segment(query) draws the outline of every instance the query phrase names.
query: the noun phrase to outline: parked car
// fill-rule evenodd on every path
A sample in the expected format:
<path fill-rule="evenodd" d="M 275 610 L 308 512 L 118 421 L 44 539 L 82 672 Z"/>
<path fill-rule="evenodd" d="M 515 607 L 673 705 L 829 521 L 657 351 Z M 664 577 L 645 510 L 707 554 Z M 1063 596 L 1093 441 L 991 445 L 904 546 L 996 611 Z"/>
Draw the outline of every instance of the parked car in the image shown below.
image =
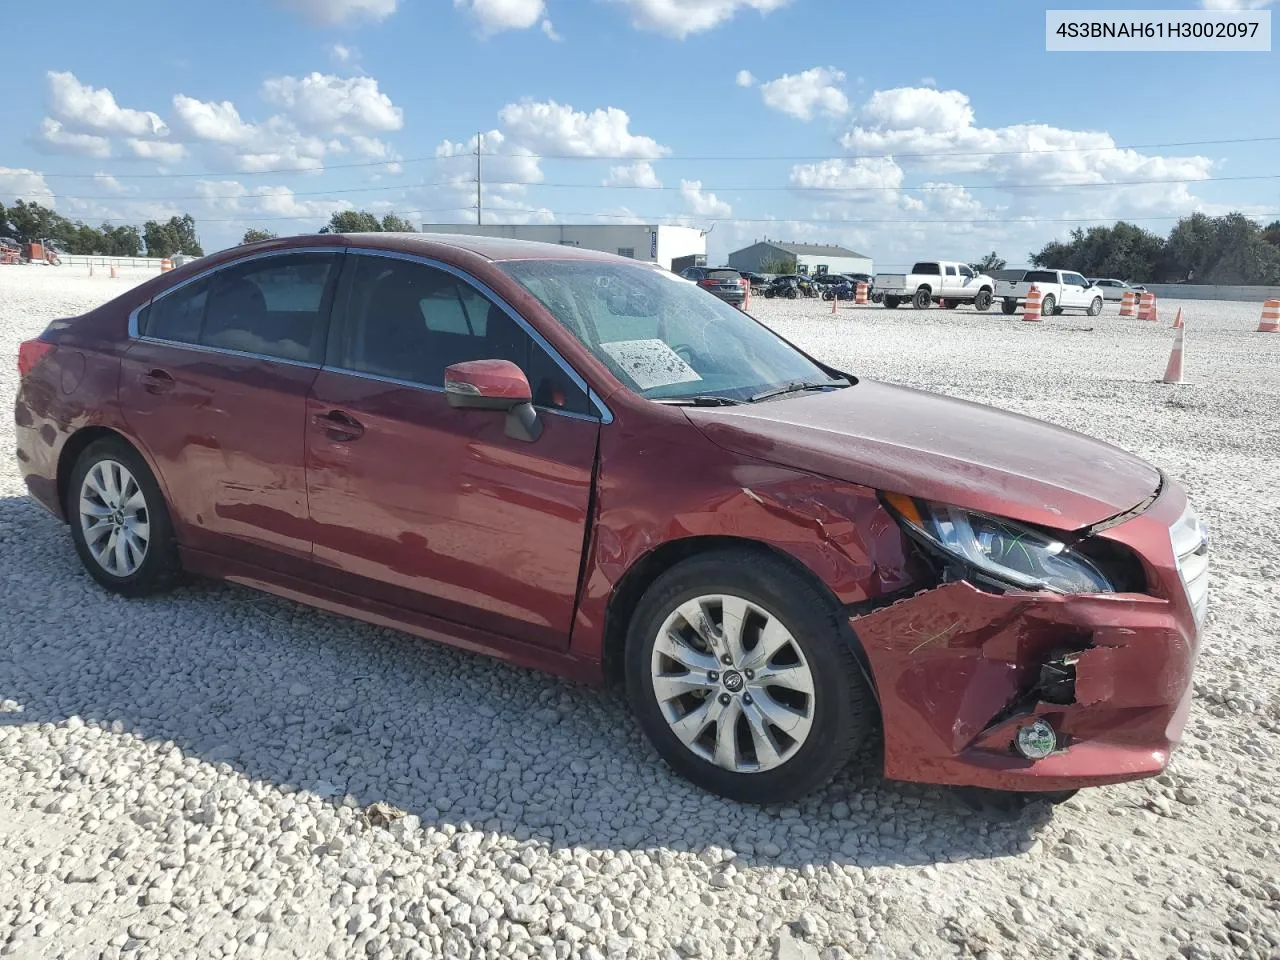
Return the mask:
<path fill-rule="evenodd" d="M 1115 279 L 1091 279 L 1087 282 L 1100 291 L 1106 301 L 1123 301 L 1124 294 L 1128 292 L 1139 294 L 1146 292 L 1147 288 L 1143 285 L 1132 285 L 1124 281 Z"/>
<path fill-rule="evenodd" d="M 740 271 L 740 276 L 747 281 L 753 292 L 764 289 L 770 280 L 761 274 L 748 271 Z"/>
<path fill-rule="evenodd" d="M 986 312 L 992 304 L 995 283 L 988 275 L 975 273 L 968 265 L 956 262 L 938 261 L 917 262 L 908 274 L 877 274 L 874 279 L 874 289 L 882 297 L 885 308 L 893 309 L 905 302 L 909 302 L 917 309 L 924 309 L 936 302 L 945 301 L 948 307 L 955 307 L 964 302 L 972 303 L 977 310 Z"/>
<path fill-rule="evenodd" d="M 747 284 L 736 269 L 725 267 L 707 267 L 695 266 L 684 269 L 680 274 L 684 278 L 695 282 L 702 288 L 723 300 L 736 306 L 741 306 L 746 298 Z"/>
<path fill-rule="evenodd" d="M 1058 270 L 1028 270 L 1020 280 L 1009 279 L 997 281 L 996 293 L 1002 302 L 1002 312 L 1007 315 L 1014 314 L 1029 294 L 1033 285 L 1037 287 L 1041 295 L 1041 311 L 1043 316 L 1059 315 L 1068 310 L 1085 312 L 1089 316 L 1097 316 L 1102 312 L 1105 302 L 1103 292 L 1078 273 Z"/>
<path fill-rule="evenodd" d="M 304 236 L 224 251 L 157 277 L 20 345 L 15 420 L 18 466 L 32 497 L 68 525 L 79 560 L 103 589 L 131 598 L 166 591 L 186 572 L 216 577 L 587 683 L 623 680 L 640 726 L 670 766 L 704 788 L 744 802 L 782 802 L 816 789 L 883 730 L 883 773 L 892 778 L 1061 796 L 1078 787 L 1145 778 L 1163 771 L 1186 719 L 1207 595 L 1207 546 L 1180 483 L 1117 447 L 1024 416 L 862 378 L 807 355 L 740 311 L 642 263 L 593 251 L 497 238 L 361 234 Z"/>

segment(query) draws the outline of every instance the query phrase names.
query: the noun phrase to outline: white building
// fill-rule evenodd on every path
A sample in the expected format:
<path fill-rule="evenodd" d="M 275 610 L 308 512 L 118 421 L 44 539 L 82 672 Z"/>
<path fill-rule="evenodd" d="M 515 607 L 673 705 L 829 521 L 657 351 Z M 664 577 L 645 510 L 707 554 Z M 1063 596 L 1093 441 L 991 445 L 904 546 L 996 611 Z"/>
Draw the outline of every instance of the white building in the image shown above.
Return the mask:
<path fill-rule="evenodd" d="M 795 272 L 816 275 L 821 273 L 844 274 L 855 273 L 874 274 L 872 259 L 850 249 L 833 245 L 777 242 L 767 239 L 731 253 L 728 258 L 728 265 L 735 269 L 760 273 L 781 271 L 764 269 L 767 265 L 787 264 L 785 272 Z"/>
<path fill-rule="evenodd" d="M 528 224 L 422 224 L 422 232 L 511 238 L 587 248 L 658 264 L 671 270 L 675 261 L 683 261 L 677 269 L 697 263 L 705 263 L 706 249 L 706 234 L 697 228 L 649 224 L 590 225 Z"/>

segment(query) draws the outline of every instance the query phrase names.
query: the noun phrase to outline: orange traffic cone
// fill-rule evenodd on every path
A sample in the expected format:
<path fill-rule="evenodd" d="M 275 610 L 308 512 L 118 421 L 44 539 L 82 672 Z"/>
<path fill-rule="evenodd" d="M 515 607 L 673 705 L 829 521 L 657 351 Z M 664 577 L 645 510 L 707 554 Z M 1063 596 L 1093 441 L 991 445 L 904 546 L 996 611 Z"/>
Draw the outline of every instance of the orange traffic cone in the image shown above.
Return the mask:
<path fill-rule="evenodd" d="M 1026 299 L 1023 318 L 1024 322 L 1040 322 L 1042 318 L 1041 312 L 1042 296 L 1037 285 L 1033 285 Z"/>
<path fill-rule="evenodd" d="M 1183 384 L 1183 364 L 1185 328 L 1180 328 L 1177 333 L 1163 379 L 1164 384 Z"/>
<path fill-rule="evenodd" d="M 1174 329 L 1180 329 L 1184 328 L 1183 314 L 1181 308 L 1179 308 L 1172 327 Z"/>
<path fill-rule="evenodd" d="M 833 316 L 837 313 L 838 296 L 833 289 L 831 312 Z"/>
<path fill-rule="evenodd" d="M 88 273 L 89 277 L 94 277 L 94 272 L 93 265 L 90 263 L 88 266 Z"/>
<path fill-rule="evenodd" d="M 116 267 L 112 266 L 110 269 L 110 277 L 114 279 L 119 277 Z"/>
<path fill-rule="evenodd" d="M 1268 299 L 1264 304 L 1261 320 L 1256 332 L 1280 333 L 1280 299 Z"/>

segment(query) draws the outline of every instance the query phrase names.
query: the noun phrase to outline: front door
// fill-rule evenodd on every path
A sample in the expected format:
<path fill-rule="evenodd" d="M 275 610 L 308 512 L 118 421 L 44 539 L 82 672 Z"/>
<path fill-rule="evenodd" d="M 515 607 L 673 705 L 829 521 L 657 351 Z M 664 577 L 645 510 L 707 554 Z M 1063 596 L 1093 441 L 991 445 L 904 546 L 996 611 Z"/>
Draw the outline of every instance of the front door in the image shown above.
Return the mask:
<path fill-rule="evenodd" d="M 127 425 L 156 463 L 169 498 L 179 542 L 193 549 L 225 554 L 291 573 L 308 569 L 311 550 L 304 470 L 305 399 L 319 369 L 340 256 L 337 252 L 308 252 L 250 259 L 202 277 L 154 300 L 138 317 L 138 334 L 122 359 L 119 395 Z"/>
<path fill-rule="evenodd" d="M 307 484 L 319 575 L 338 588 L 515 639 L 560 648 L 568 646 L 584 546 L 600 424 L 581 385 L 508 312 L 467 281 L 440 267 L 402 258 L 352 253 L 339 296 L 327 358 L 308 399 Z M 532 444 L 506 436 L 503 411 L 451 409 L 443 392 L 444 368 L 456 362 L 493 358 L 512 360 L 527 374 L 544 428 Z"/>

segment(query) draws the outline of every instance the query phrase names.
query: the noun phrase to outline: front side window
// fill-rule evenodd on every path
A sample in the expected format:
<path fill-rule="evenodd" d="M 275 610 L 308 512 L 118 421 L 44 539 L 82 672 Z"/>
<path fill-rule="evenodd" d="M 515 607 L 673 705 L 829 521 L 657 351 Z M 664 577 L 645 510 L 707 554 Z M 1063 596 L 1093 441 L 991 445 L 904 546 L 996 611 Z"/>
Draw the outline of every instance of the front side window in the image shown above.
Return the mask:
<path fill-rule="evenodd" d="M 501 267 L 532 295 L 623 383 L 651 400 L 711 396 L 740 401 L 789 383 L 829 383 L 830 375 L 771 331 L 713 295 L 662 272 L 622 264 L 540 260 L 507 262 Z"/>
<path fill-rule="evenodd" d="M 971 279 L 975 276 L 973 272 L 968 266 L 959 266 L 959 275 Z"/>
<path fill-rule="evenodd" d="M 317 361 L 328 319 L 326 296 L 339 258 L 326 253 L 307 253 L 254 260 L 219 271 L 214 275 L 199 342 L 207 346 L 302 362 Z"/>
<path fill-rule="evenodd" d="M 520 367 L 529 380 L 535 405 L 584 414 L 592 412 L 587 395 L 549 354 L 501 308 L 469 284 L 443 270 L 422 263 L 367 255 L 356 255 L 351 280 L 338 306 L 339 322 L 328 349 L 327 363 L 332 367 L 433 387 L 443 387 L 445 368 L 456 363 L 485 359 L 506 359 Z"/>

